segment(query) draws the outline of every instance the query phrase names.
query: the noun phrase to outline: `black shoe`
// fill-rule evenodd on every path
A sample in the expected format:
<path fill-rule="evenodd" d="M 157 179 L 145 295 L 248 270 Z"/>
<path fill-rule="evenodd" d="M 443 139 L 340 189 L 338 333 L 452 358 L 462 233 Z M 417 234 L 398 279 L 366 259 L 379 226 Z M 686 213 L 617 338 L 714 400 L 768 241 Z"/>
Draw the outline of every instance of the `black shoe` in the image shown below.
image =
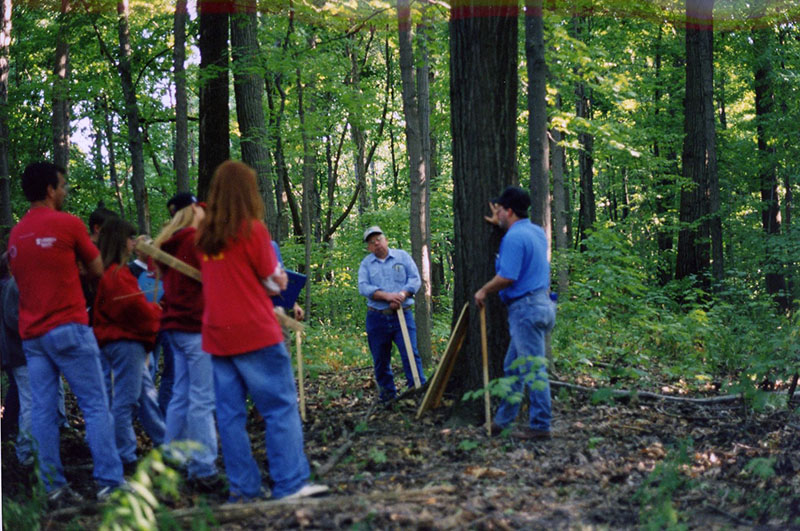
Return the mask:
<path fill-rule="evenodd" d="M 506 428 L 497 424 L 494 422 L 492 422 L 491 427 L 491 436 L 495 437 L 501 435 L 502 433 Z"/>
<path fill-rule="evenodd" d="M 187 483 L 192 490 L 203 494 L 207 494 L 224 495 L 227 490 L 227 486 L 223 478 L 216 474 L 208 476 L 189 479 Z"/>
<path fill-rule="evenodd" d="M 47 494 L 47 504 L 48 510 L 52 511 L 83 504 L 85 501 L 82 496 L 70 488 L 71 487 L 67 484 L 52 491 Z"/>

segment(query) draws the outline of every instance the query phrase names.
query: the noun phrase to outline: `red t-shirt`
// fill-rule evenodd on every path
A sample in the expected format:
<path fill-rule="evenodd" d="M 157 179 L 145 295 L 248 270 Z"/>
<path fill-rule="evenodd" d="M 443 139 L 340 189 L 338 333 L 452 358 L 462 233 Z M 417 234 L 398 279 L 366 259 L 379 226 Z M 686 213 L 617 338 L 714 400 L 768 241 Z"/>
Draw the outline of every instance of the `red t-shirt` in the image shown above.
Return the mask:
<path fill-rule="evenodd" d="M 201 283 L 174 269 L 164 264 L 158 264 L 163 272 L 163 282 L 164 294 L 161 302 L 163 309 L 161 321 L 161 330 L 177 330 L 185 332 L 200 333 L 204 306 L 202 287 Z M 195 244 L 196 229 L 192 227 L 187 227 L 178 231 L 169 239 L 162 244 L 161 249 L 193 267 L 201 270 L 200 253 Z"/>
<path fill-rule="evenodd" d="M 205 304 L 202 327 L 202 343 L 204 351 L 217 355 L 235 355 L 274 345 L 283 341 L 282 331 L 275 316 L 272 302 L 261 281 L 273 273 L 277 265 L 277 260 L 272 249 L 270 235 L 264 224 L 258 221 L 249 221 L 251 228 L 249 236 L 245 239 L 241 229 L 237 238 L 229 242 L 222 252 L 214 256 L 203 255 L 202 266 L 203 292 Z"/>
<path fill-rule="evenodd" d="M 20 298 L 19 329 L 22 339 L 36 338 L 59 326 L 69 323 L 89 324 L 85 301 L 80 282 L 77 259 L 89 264 L 100 254 L 90 239 L 86 228 L 80 219 L 72 215 L 43 206 L 30 209 L 11 231 L 8 248 L 11 270 L 19 286 Z"/>

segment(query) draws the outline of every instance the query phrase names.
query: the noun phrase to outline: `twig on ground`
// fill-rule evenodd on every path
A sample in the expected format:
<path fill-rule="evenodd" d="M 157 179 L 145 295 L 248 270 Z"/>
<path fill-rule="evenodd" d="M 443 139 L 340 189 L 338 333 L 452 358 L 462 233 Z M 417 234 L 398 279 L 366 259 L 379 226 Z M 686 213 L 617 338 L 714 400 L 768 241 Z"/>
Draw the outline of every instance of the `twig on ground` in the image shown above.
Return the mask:
<path fill-rule="evenodd" d="M 735 402 L 742 399 L 741 394 L 701 398 L 694 398 L 665 395 L 644 391 L 611 389 L 612 396 L 617 397 L 629 397 L 634 395 L 639 398 L 684 402 L 696 404 L 711 404 Z M 559 387 L 577 390 L 584 392 L 594 393 L 600 389 L 589 387 L 554 380 L 550 380 L 550 387 Z"/>

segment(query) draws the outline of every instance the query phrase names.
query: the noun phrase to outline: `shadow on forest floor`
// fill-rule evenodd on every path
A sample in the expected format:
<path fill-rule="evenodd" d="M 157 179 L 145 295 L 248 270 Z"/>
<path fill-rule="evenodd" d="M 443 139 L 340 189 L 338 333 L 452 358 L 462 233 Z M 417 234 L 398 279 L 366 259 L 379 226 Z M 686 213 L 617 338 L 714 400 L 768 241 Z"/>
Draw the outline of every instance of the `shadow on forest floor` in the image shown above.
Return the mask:
<path fill-rule="evenodd" d="M 401 399 L 389 409 L 375 407 L 370 372 L 347 371 L 347 378 L 323 373 L 307 385 L 306 451 L 314 469 L 329 469 L 318 481 L 331 486 L 330 496 L 293 502 L 264 502 L 225 506 L 223 496 L 199 497 L 182 487 L 179 498 L 160 500 L 170 516 L 160 518 L 159 527 L 186 527 L 204 520 L 225 529 L 304 528 L 309 529 L 406 529 L 413 528 L 536 529 L 669 527 L 676 525 L 705 529 L 800 528 L 800 420 L 785 410 L 744 414 L 740 404 L 704 406 L 656 402 L 590 404 L 586 396 L 554 391 L 554 437 L 547 441 L 519 441 L 507 436 L 488 438 L 483 427 L 448 427 L 445 407 L 414 420 L 420 396 Z M 62 448 L 68 481 L 88 498 L 92 494 L 91 463 L 73 398 L 68 405 L 75 429 L 62 434 Z M 25 502 L 31 480 L 16 462 L 8 445 L 3 445 L 3 499 Z M 96 528 L 103 509 L 93 505 L 43 516 L 42 528 Z M 257 460 L 264 462 L 263 423 L 252 412 L 249 426 Z"/>

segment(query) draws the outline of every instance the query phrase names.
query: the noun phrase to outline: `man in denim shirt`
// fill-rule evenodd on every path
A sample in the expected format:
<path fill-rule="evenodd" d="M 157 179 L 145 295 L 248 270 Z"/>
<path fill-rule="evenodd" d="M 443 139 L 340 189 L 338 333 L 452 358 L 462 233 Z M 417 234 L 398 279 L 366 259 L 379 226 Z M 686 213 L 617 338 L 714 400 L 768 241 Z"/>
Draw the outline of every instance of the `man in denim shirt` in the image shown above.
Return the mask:
<path fill-rule="evenodd" d="M 507 377 L 515 377 L 511 394 L 500 403 L 491 432 L 496 435 L 513 422 L 520 408 L 520 397 L 524 387 L 529 388 L 530 408 L 529 428 L 512 433 L 520 439 L 544 439 L 550 437 L 551 401 L 545 356 L 545 335 L 553 328 L 555 321 L 555 306 L 549 297 L 550 268 L 547 256 L 547 239 L 543 229 L 528 219 L 528 209 L 531 203 L 528 193 L 517 187 L 507 187 L 501 196 L 491 201 L 492 216 L 484 219 L 507 231 L 503 238 L 495 264 L 496 275 L 474 294 L 476 305 L 483 307 L 486 296 L 499 291 L 500 298 L 507 305 L 510 342 L 504 362 L 504 372 Z"/>
<path fill-rule="evenodd" d="M 387 402 L 394 399 L 397 393 L 391 367 L 391 357 L 392 343 L 396 344 L 400 353 L 407 382 L 409 387 L 414 386 L 413 377 L 401 331 L 397 310 L 402 307 L 406 322 L 414 357 L 421 384 L 425 383 L 420 356 L 417 349 L 416 328 L 412 310 L 413 296 L 422 284 L 417 267 L 409 255 L 403 250 L 389 248 L 385 235 L 378 226 L 371 226 L 364 233 L 364 239 L 371 254 L 365 257 L 360 264 L 358 276 L 359 293 L 367 299 L 366 327 L 370 349 L 373 357 L 375 376 L 380 392 L 380 401 Z"/>

